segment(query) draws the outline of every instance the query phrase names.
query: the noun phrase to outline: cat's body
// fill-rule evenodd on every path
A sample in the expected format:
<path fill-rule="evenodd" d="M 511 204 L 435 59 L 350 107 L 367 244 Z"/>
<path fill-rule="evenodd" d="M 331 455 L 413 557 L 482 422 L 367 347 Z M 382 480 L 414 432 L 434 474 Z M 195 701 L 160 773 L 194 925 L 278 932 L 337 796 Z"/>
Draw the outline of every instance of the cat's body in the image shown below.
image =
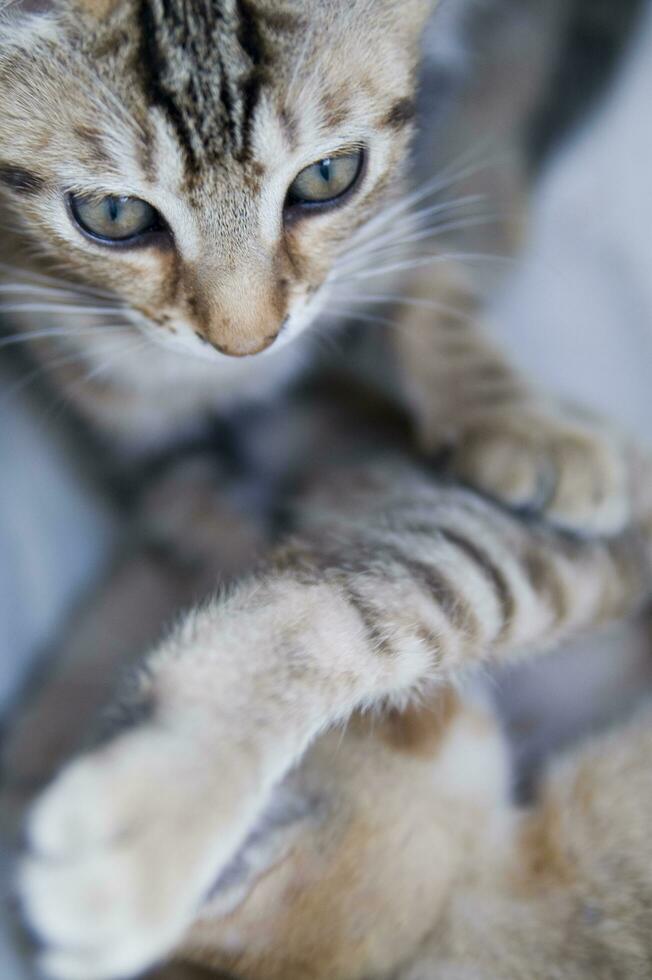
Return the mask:
<path fill-rule="evenodd" d="M 281 784 L 274 787 L 225 867 L 205 883 L 212 898 L 190 917 L 173 958 L 241 978 L 410 977 L 578 978 L 646 977 L 652 949 L 649 941 L 647 847 L 650 716 L 592 745 L 569 762 L 531 810 L 520 812 L 511 804 L 512 763 L 478 678 L 455 694 L 442 684 L 399 710 L 378 709 L 322 736 Z M 438 643 L 432 654 L 459 676 L 459 658 L 469 658 L 465 673 L 472 673 L 479 630 L 495 630 L 496 603 L 509 612 L 492 651 L 502 659 L 549 643 L 606 613 L 631 608 L 636 584 L 649 579 L 652 555 L 649 499 L 638 501 L 642 533 L 608 547 L 566 542 L 547 531 L 532 531 L 465 491 L 439 485 L 397 458 L 364 477 L 342 474 L 327 493 L 323 483 L 308 494 L 299 579 L 285 578 L 285 593 L 319 574 L 327 549 L 323 533 L 381 502 L 385 516 L 376 522 L 378 565 L 367 567 L 358 543 L 358 568 L 328 576 L 334 585 L 322 590 L 323 615 L 331 628 L 341 626 L 340 592 L 354 589 L 367 635 L 388 633 L 382 659 L 400 656 L 409 668 L 411 620 L 435 616 L 431 637 L 419 626 L 417 643 Z M 243 764 L 236 740 L 245 737 L 250 749 L 271 724 L 289 733 L 299 700 L 308 705 L 303 673 L 315 667 L 298 661 L 271 702 L 257 695 L 246 709 L 237 673 L 216 717 L 195 718 L 213 670 L 201 675 L 167 648 L 153 677 L 120 698 L 121 711 L 108 717 L 111 743 L 72 772 L 49 800 L 78 839 L 88 818 L 123 827 L 105 857 L 113 868 L 98 890 L 74 893 L 54 862 L 31 879 L 41 929 L 80 927 L 88 939 L 106 915 L 130 928 L 110 948 L 115 964 L 128 948 L 134 920 L 151 930 L 169 893 L 162 853 L 186 863 L 202 818 L 221 826 L 228 788 L 214 762 L 222 739 L 210 735 L 216 724 L 228 723 L 230 752 Z M 134 547 L 67 641 L 68 656 L 16 733 L 4 769 L 17 800 L 41 785 L 78 744 L 125 663 L 157 632 L 159 619 L 219 576 L 243 574 L 265 542 L 264 534 L 230 507 L 209 469 L 191 461 L 166 477 L 143 504 L 153 543 Z M 261 596 L 274 579 L 259 578 L 245 618 L 260 617 L 267 658 L 275 652 L 272 636 L 282 645 L 297 642 L 296 623 L 264 624 L 277 613 Z M 122 891 L 119 870 L 126 855 L 147 879 L 143 892 Z M 391 561 L 400 560 L 400 526 L 409 531 L 404 570 L 395 564 L 395 586 L 382 585 Z M 430 525 L 442 534 L 427 563 L 416 552 Z M 154 693 L 165 701 L 168 722 L 146 722 Z M 414 593 L 427 581 L 438 590 L 440 606 L 428 613 L 425 598 Z M 188 756 L 174 733 L 183 715 L 192 735 Z M 387 608 L 400 581 L 405 589 L 401 616 Z M 161 763 L 158 798 L 150 796 L 151 775 Z M 81 791 L 86 780 L 81 810 L 70 809 L 67 801 Z M 319 685 L 327 696 L 333 665 L 329 663 Z M 217 610 L 206 610 L 205 635 L 223 635 L 207 621 Z M 172 980 L 186 980 L 185 966 L 169 967 Z M 192 864 L 182 864 L 176 888 L 192 873 Z M 146 729 L 154 742 L 139 759 Z M 164 562 L 156 555 L 171 544 L 176 546 Z M 362 428 L 357 452 L 370 443 Z M 526 569 L 531 585 L 525 589 L 519 571 Z M 314 641 L 303 651 L 310 656 L 319 651 Z M 160 923 L 164 936 L 172 937 L 170 923 Z M 81 689 L 84 701 L 69 716 Z M 267 684 L 263 663 L 257 683 Z M 231 600 L 248 602 L 241 590 Z"/>
<path fill-rule="evenodd" d="M 652 970 L 652 857 L 648 827 L 652 779 L 649 760 L 652 743 L 652 716 L 649 705 L 632 720 L 592 740 L 556 763 L 543 781 L 534 805 L 520 809 L 512 804 L 509 754 L 489 701 L 465 691 L 445 691 L 402 714 L 356 719 L 345 733 L 324 735 L 283 785 L 257 831 L 187 937 L 178 955 L 212 970 L 249 980 L 358 980 L 385 977 L 410 980 L 645 980 Z"/>
<path fill-rule="evenodd" d="M 556 642 L 574 631 L 631 609 L 649 588 L 648 509 L 636 498 L 643 479 L 622 442 L 601 425 L 570 414 L 528 388 L 484 336 L 458 271 L 438 253 L 417 258 L 428 270 L 392 321 L 403 338 L 392 361 L 404 401 L 413 410 L 422 453 L 449 446 L 453 471 L 489 495 L 589 538 L 566 537 L 443 484 L 405 458 L 377 460 L 343 481 L 325 472 L 323 494 L 307 496 L 310 513 L 297 538 L 273 553 L 263 571 L 192 614 L 149 660 L 125 707 L 130 729 L 64 772 L 32 812 L 29 833 L 33 853 L 23 867 L 22 888 L 30 920 L 47 944 L 47 971 L 66 980 L 128 976 L 169 951 L 188 926 L 207 887 L 238 849 L 282 777 L 319 733 L 364 706 L 407 702 L 415 691 L 485 660 Z M 60 318 L 47 342 L 71 345 L 71 363 L 82 357 L 96 383 L 77 395 L 79 409 L 121 446 L 142 447 L 193 427 L 199 415 L 293 375 L 308 326 L 331 301 L 371 300 L 356 290 L 368 279 L 382 282 L 381 296 L 395 289 L 394 276 L 412 265 L 402 251 L 420 241 L 400 192 L 412 126 L 421 28 L 432 6 L 424 0 L 305 4 L 236 2 L 196 4 L 149 2 L 84 3 L 56 14 L 12 21 L 10 7 L 0 35 L 0 179 L 14 228 L 5 246 L 20 275 L 2 286 L 7 295 L 28 296 L 24 314 L 56 299 L 59 317 L 84 316 L 84 333 Z M 198 357 L 199 370 L 178 366 L 183 353 Z M 54 274 L 63 261 L 68 282 L 33 277 Z M 50 369 L 66 373 L 64 357 Z"/>

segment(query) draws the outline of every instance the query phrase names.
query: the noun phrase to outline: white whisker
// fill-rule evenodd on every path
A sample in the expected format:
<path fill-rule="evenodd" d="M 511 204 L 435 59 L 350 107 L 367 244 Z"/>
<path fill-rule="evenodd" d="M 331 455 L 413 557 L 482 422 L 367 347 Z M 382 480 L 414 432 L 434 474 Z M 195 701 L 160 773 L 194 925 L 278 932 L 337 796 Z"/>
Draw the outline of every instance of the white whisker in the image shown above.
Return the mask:
<path fill-rule="evenodd" d="M 368 248 L 361 251 L 359 255 L 350 256 L 349 272 L 362 271 L 367 267 L 369 259 L 376 261 L 380 258 L 391 258 L 393 254 L 400 254 L 406 245 L 413 244 L 423 241 L 432 241 L 450 232 L 489 225 L 504 217 L 498 214 L 489 214 L 481 216 L 471 216 L 440 223 L 413 233 L 403 238 L 396 237 L 394 241 L 387 239 L 389 243 L 379 247 Z M 339 258 L 333 267 L 336 273 L 340 263 Z"/>
<path fill-rule="evenodd" d="M 52 303 L 0 303 L 0 313 L 43 313 L 77 315 L 109 316 L 113 317 L 122 310 L 118 307 L 111 308 L 107 306 L 97 307 L 83 306 L 67 304 L 63 305 Z"/>
<path fill-rule="evenodd" d="M 132 333 L 130 328 L 117 325 L 103 325 L 99 327 L 79 328 L 54 328 L 42 330 L 27 331 L 5 337 L 0 336 L 0 349 L 11 346 L 43 339 L 77 337 L 90 335 L 101 336 L 108 332 L 114 335 L 119 332 Z"/>
<path fill-rule="evenodd" d="M 384 266 L 359 272 L 354 272 L 347 276 L 334 278 L 332 282 L 341 284 L 352 281 L 359 281 L 384 275 L 397 271 L 403 271 L 448 262 L 482 262 L 513 265 L 514 259 L 508 256 L 493 255 L 486 253 L 469 253 L 442 253 L 414 258 Z"/>
<path fill-rule="evenodd" d="M 445 314 L 466 321 L 472 319 L 469 314 L 438 300 L 405 296 L 391 292 L 386 295 L 368 295 L 356 294 L 347 298 L 347 302 L 355 304 L 373 304 L 377 303 L 399 307 L 403 305 L 426 309 Z"/>
<path fill-rule="evenodd" d="M 366 223 L 360 230 L 358 241 L 365 241 L 369 234 L 373 234 L 374 230 L 380 225 L 381 227 L 393 218 L 409 210 L 413 205 L 426 198 L 447 190 L 458 182 L 474 175 L 484 169 L 489 164 L 486 160 L 481 163 L 477 163 L 465 168 L 449 174 L 442 173 L 427 181 L 420 187 L 404 196 Z M 482 199 L 482 195 L 472 195 L 478 197 Z"/>
<path fill-rule="evenodd" d="M 141 338 L 139 342 L 127 345 L 125 345 L 115 353 L 115 356 L 105 359 L 103 363 L 86 373 L 80 382 L 74 384 L 86 383 L 98 377 L 112 367 L 116 362 L 129 353 L 135 353 L 149 346 L 151 341 Z"/>
<path fill-rule="evenodd" d="M 70 288 L 60 288 L 52 286 L 45 286 L 28 283 L 9 283 L 5 284 L 0 284 L 0 295 L 18 295 L 49 296 L 60 297 L 65 300 L 69 300 L 76 292 Z M 119 309 L 118 303 L 114 303 L 111 307 L 105 303 L 106 308 L 112 308 Z M 82 298 L 83 294 L 77 293 Z"/>
<path fill-rule="evenodd" d="M 49 284 L 55 287 L 62 288 L 66 291 L 100 297 L 105 297 L 115 301 L 116 297 L 114 293 L 85 285 L 81 285 L 63 278 L 59 279 L 43 273 L 39 273 L 0 261 L 0 273 L 10 274 L 19 278 L 26 279 L 28 283 L 37 283 Z M 64 268 L 65 263 L 61 263 Z"/>
<path fill-rule="evenodd" d="M 68 365 L 83 363 L 87 360 L 87 352 L 77 352 L 59 357 L 51 358 L 36 367 L 9 387 L 0 397 L 0 407 L 5 406 L 8 401 L 40 376 L 54 369 Z M 141 343 L 128 345 L 123 342 L 118 346 L 112 347 L 107 353 L 127 351 L 127 347 L 136 346 L 140 347 Z"/>
<path fill-rule="evenodd" d="M 420 224 L 425 218 L 440 214 L 444 215 L 474 204 L 484 203 L 486 199 L 484 195 L 474 194 L 431 205 L 410 213 L 393 224 L 392 229 L 387 235 L 377 237 L 372 240 L 372 244 L 376 245 L 387 240 L 391 240 L 403 233 L 404 230 L 410 231 L 413 229 L 418 230 Z M 354 245 L 348 252 L 353 251 L 357 245 L 354 240 Z"/>
<path fill-rule="evenodd" d="M 392 327 L 396 327 L 396 321 L 391 319 L 357 311 L 330 309 L 324 315 L 330 318 L 345 319 L 355 321 L 362 321 Z"/>

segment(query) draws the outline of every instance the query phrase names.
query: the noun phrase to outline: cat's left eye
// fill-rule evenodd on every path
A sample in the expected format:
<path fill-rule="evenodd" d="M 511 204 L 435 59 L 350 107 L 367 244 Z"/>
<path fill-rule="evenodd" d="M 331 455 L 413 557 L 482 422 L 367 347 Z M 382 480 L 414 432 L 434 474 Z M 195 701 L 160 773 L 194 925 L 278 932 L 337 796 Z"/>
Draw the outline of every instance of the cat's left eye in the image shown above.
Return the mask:
<path fill-rule="evenodd" d="M 286 205 L 297 206 L 326 205 L 344 197 L 357 184 L 363 168 L 364 154 L 360 148 L 346 152 L 342 152 L 318 161 L 303 169 L 297 176 L 289 187 Z"/>
<path fill-rule="evenodd" d="M 76 224 L 86 235 L 103 244 L 116 245 L 129 245 L 142 241 L 143 236 L 150 232 L 163 230 L 164 224 L 159 214 L 150 204 L 136 197 L 111 195 L 98 197 L 70 194 L 68 198 L 70 212 Z"/>

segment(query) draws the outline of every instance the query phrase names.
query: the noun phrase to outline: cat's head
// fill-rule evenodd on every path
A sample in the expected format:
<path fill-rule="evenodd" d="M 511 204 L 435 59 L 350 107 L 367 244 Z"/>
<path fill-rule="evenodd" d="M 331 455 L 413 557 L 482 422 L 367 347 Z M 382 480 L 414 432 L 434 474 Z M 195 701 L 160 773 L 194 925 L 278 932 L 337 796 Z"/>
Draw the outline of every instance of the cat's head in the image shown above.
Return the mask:
<path fill-rule="evenodd" d="M 376 213 L 398 184 L 411 130 L 421 28 L 434 0 L 81 0 L 49 13 L 12 17 L 8 7 L 0 21 L 0 184 L 15 220 L 43 256 L 75 279 L 116 294 L 148 335 L 192 353 L 239 357 L 277 348 L 300 333 L 324 305 L 334 266 L 355 231 Z"/>

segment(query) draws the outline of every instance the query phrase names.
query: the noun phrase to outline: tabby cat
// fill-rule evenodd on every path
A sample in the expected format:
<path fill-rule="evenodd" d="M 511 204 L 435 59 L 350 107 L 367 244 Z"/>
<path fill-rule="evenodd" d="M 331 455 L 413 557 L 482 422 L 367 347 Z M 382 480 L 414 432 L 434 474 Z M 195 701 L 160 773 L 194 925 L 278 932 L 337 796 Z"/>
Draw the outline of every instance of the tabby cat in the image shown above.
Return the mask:
<path fill-rule="evenodd" d="M 442 262 L 419 284 L 395 342 L 403 389 L 427 452 L 448 445 L 453 471 L 488 494 L 584 535 L 612 534 L 614 545 L 548 535 L 465 493 L 450 493 L 404 461 L 365 470 L 334 489 L 337 506 L 311 501 L 321 516 L 229 595 L 193 613 L 148 661 L 131 695 L 132 728 L 65 771 L 35 807 L 28 827 L 33 854 L 23 866 L 22 888 L 28 916 L 46 944 L 45 966 L 54 978 L 111 978 L 138 972 L 171 949 L 191 921 L 208 887 L 244 840 L 275 786 L 319 732 L 363 706 L 405 702 L 417 690 L 488 656 L 558 639 L 573 629 L 629 608 L 647 584 L 648 556 L 630 529 L 632 476 L 627 454 L 607 429 L 556 407 L 517 378 L 471 316 L 435 317 L 431 303 L 468 302 L 460 274 Z M 50 369 L 65 374 L 70 359 L 85 357 L 91 374 L 106 370 L 104 383 L 76 393 L 79 409 L 124 447 L 154 444 L 193 425 L 207 409 L 274 390 L 301 365 L 309 325 L 334 297 L 343 302 L 371 269 L 387 290 L 408 262 L 397 251 L 415 242 L 400 192 L 413 118 L 421 30 L 433 4 L 424 0 L 284 3 L 243 0 L 196 4 L 175 0 L 89 0 L 28 17 L 5 10 L 0 36 L 0 175 L 10 227 L 3 246 L 13 265 L 2 291 L 37 299 L 21 312 L 38 312 L 39 302 L 58 301 L 60 317 L 51 340 L 69 350 Z M 69 317 L 84 315 L 84 328 L 69 327 Z M 111 339 L 126 334 L 130 341 L 117 350 Z M 53 276 L 63 262 L 67 283 Z"/>
<path fill-rule="evenodd" d="M 556 762 L 544 780 L 536 804 L 520 811 L 511 803 L 509 754 L 490 704 L 479 692 L 442 690 L 422 704 L 381 718 L 356 718 L 345 733 L 324 734 L 276 792 L 261 823 L 215 889 L 184 942 L 169 980 L 195 980 L 195 972 L 186 973 L 181 961 L 252 980 L 355 980 L 382 977 L 404 980 L 646 980 L 652 971 L 651 913 L 652 853 L 647 821 L 652 793 L 652 709 L 649 704 L 628 722 L 592 740 Z"/>
<path fill-rule="evenodd" d="M 635 729 L 621 749 L 615 744 L 593 778 L 590 771 L 601 744 L 592 749 L 579 788 L 603 810 L 589 812 L 571 796 L 521 820 L 507 801 L 507 758 L 493 721 L 443 693 L 478 664 L 519 658 L 613 616 L 631 612 L 649 594 L 652 577 L 652 499 L 633 501 L 637 520 L 632 530 L 607 543 L 581 541 L 525 524 L 498 506 L 446 484 L 399 456 L 322 478 L 304 497 L 305 512 L 295 540 L 224 598 L 187 617 L 123 691 L 120 713 L 110 718 L 108 740 L 66 767 L 32 810 L 28 828 L 32 854 L 22 863 L 21 888 L 29 919 L 46 945 L 43 966 L 53 977 L 127 977 L 166 954 L 246 978 L 385 977 L 412 957 L 438 920 L 421 968 L 427 977 L 445 953 L 451 973 L 470 965 L 481 970 L 487 918 L 497 926 L 489 975 L 514 979 L 538 942 L 559 941 L 563 977 L 579 977 L 564 942 L 580 957 L 632 939 L 620 976 L 649 953 L 646 919 L 640 920 L 647 892 L 618 861 L 639 862 L 638 839 L 644 838 L 648 736 Z M 597 908 L 610 925 L 602 945 L 583 910 Z M 99 619 L 118 637 L 124 626 L 112 600 Z M 567 842 L 586 836 L 586 851 L 562 864 Z M 591 851 L 593 841 L 615 862 L 611 873 Z M 523 930 L 510 934 L 510 918 L 519 902 Z M 362 706 L 368 716 L 339 731 Z M 456 895 L 469 914 L 457 913 Z M 612 900 L 609 883 L 620 882 Z"/>

